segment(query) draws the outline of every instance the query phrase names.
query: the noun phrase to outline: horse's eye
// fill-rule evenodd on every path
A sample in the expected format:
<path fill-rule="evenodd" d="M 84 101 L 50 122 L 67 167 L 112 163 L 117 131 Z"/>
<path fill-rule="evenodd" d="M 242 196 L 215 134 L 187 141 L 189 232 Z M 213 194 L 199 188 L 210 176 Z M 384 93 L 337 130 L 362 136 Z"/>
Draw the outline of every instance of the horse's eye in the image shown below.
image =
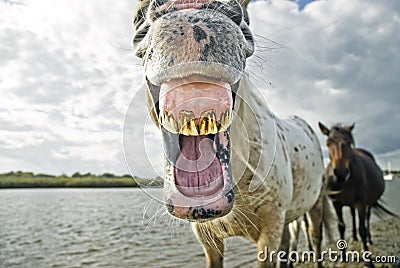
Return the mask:
<path fill-rule="evenodd" d="M 348 144 L 346 143 L 342 143 L 341 145 L 341 149 L 342 151 L 346 151 L 348 147 Z"/>

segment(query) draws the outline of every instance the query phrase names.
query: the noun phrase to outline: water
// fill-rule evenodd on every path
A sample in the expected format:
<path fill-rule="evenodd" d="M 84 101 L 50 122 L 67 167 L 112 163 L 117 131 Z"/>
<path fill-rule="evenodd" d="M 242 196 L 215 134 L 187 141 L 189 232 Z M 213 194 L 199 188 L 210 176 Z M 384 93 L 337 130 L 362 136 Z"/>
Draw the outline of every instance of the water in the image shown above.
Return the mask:
<path fill-rule="evenodd" d="M 202 249 L 192 233 L 189 223 L 174 218 L 166 213 L 163 205 L 151 198 L 140 189 L 24 189 L 20 190 L 0 190 L 0 267 L 169 267 L 203 267 L 205 261 Z M 232 238 L 227 241 L 225 259 L 226 267 L 255 267 L 256 251 L 254 245 L 240 238 Z M 161 194 L 161 189 L 153 189 L 149 191 L 154 194 Z"/>
<path fill-rule="evenodd" d="M 164 206 L 140 189 L 23 189 L 19 190 L 0 190 L 0 267 L 177 267 L 205 267 L 205 260 L 201 246 L 196 240 L 187 222 L 176 219 L 166 213 Z M 226 239 L 224 259 L 224 267 L 255 267 L 257 255 L 255 245 L 238 237 Z M 400 180 L 388 183 L 383 197 L 391 210 L 400 214 Z M 351 228 L 349 214 L 346 210 L 347 236 L 350 237 Z M 149 189 L 148 192 L 153 196 L 160 196 L 163 189 Z M 373 217 L 372 222 L 379 220 Z"/>

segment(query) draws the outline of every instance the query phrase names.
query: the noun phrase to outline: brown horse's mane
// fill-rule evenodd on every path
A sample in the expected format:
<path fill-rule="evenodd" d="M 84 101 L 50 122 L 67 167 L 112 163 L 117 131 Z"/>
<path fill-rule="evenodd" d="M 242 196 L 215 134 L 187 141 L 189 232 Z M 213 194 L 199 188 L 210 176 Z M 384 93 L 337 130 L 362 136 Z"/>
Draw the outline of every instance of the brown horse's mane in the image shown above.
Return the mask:
<path fill-rule="evenodd" d="M 375 162 L 375 159 L 371 152 L 368 151 L 364 149 L 360 148 L 354 148 L 354 152 L 355 151 L 359 152 L 369 157 Z"/>

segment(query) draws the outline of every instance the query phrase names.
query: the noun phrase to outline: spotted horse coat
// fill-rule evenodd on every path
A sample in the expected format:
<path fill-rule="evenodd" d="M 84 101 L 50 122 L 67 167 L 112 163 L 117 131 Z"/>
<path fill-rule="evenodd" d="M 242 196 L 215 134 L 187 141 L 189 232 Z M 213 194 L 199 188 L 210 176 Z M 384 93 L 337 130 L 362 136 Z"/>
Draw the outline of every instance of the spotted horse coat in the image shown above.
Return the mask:
<path fill-rule="evenodd" d="M 179 218 L 192 222 L 193 231 L 204 249 L 207 267 L 223 267 L 224 237 L 241 236 L 256 243 L 258 251 L 288 249 L 289 237 L 288 224 L 310 210 L 315 245 L 321 238 L 321 215 L 314 212 L 322 210 L 324 197 L 320 196 L 323 186 L 321 178 L 324 170 L 321 151 L 317 137 L 305 121 L 297 117 L 285 120 L 278 118 L 269 111 L 262 95 L 252 83 L 252 77 L 245 71 L 246 59 L 254 53 L 254 44 L 246 8 L 249 1 L 219 0 L 141 0 L 134 18 L 136 55 L 142 59 L 147 87 L 149 110 L 154 121 L 161 130 L 165 151 L 165 201 L 169 213 Z M 274 263 L 258 261 L 260 267 L 271 267 Z"/>

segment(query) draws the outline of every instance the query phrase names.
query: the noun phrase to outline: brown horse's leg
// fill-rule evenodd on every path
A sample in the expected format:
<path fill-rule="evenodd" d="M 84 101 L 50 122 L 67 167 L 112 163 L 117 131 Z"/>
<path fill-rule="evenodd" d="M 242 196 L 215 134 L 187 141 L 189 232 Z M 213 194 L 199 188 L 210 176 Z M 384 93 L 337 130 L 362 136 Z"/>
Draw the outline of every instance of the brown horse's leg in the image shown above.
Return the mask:
<path fill-rule="evenodd" d="M 335 208 L 338 219 L 338 227 L 340 235 L 340 239 L 344 239 L 345 228 L 344 219 L 343 221 L 342 207 L 343 207 L 342 205 L 337 203 L 333 203 Z M 342 249 L 341 250 L 341 260 L 343 261 L 347 261 L 346 255 L 345 252 L 346 249 L 344 248 Z"/>
<path fill-rule="evenodd" d="M 344 239 L 345 227 L 344 221 L 343 219 L 342 208 L 343 206 L 339 204 L 335 203 L 334 204 L 334 208 L 335 206 L 336 213 L 338 217 L 338 227 L 341 239 Z"/>
<path fill-rule="evenodd" d="M 370 222 L 371 210 L 371 206 L 368 206 L 367 211 L 367 219 L 366 217 L 367 223 L 367 241 L 371 246 L 373 243 L 371 238 L 370 227 Z"/>
<path fill-rule="evenodd" d="M 366 219 L 367 209 L 365 205 L 358 205 L 357 208 L 359 220 L 359 233 L 363 244 L 363 248 L 364 252 L 369 251 L 369 249 L 367 243 L 367 236 Z M 371 259 L 367 259 L 365 260 L 364 261 L 364 266 L 367 267 L 374 267 L 374 266 Z"/>
<path fill-rule="evenodd" d="M 356 220 L 355 209 L 354 207 L 350 207 L 351 214 L 352 218 L 352 227 L 353 239 L 354 241 L 358 241 L 357 235 Z"/>

